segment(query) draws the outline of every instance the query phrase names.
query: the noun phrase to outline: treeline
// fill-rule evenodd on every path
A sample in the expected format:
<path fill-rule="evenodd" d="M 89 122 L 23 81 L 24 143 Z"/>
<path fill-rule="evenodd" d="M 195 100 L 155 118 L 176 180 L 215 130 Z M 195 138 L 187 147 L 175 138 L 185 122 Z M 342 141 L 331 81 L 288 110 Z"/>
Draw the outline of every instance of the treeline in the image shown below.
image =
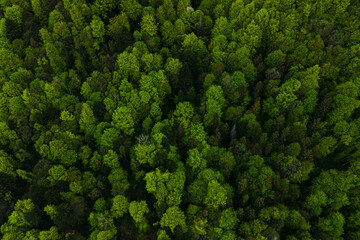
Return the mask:
<path fill-rule="evenodd" d="M 265 240 L 360 239 L 360 2 L 356 0 L 109 0 L 0 0 L 0 235 L 4 240 L 111 239 L 180 239 Z"/>

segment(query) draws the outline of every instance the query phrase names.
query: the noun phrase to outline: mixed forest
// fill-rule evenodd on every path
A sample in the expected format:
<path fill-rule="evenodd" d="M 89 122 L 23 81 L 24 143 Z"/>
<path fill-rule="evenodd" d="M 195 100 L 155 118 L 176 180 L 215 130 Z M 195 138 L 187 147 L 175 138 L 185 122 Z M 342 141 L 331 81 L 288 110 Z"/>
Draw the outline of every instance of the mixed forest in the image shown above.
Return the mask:
<path fill-rule="evenodd" d="M 360 234 L 360 0 L 59 0 L 0 0 L 0 238 L 7 240 L 109 240 L 113 239 L 140 240 L 268 240 L 359 240 Z"/>

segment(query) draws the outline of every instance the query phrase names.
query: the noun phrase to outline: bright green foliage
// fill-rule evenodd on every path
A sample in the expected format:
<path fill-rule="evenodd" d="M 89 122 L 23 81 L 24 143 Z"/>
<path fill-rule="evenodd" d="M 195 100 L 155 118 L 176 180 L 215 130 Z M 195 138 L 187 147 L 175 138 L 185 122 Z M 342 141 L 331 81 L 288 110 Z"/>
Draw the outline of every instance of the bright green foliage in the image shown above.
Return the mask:
<path fill-rule="evenodd" d="M 214 122 L 219 122 L 221 117 L 222 117 L 222 109 L 225 105 L 225 99 L 223 96 L 223 92 L 220 86 L 212 85 L 206 92 L 206 100 L 205 105 L 207 113 L 205 114 L 204 119 L 204 123 L 206 127 L 210 126 L 214 126 Z"/>
<path fill-rule="evenodd" d="M 15 163 L 11 156 L 10 156 L 5 152 L 1 150 L 0 153 L 0 173 L 12 176 L 16 176 L 15 170 L 14 167 Z"/>
<path fill-rule="evenodd" d="M 265 220 L 270 218 L 276 220 L 285 220 L 288 215 L 288 210 L 285 206 L 281 205 L 277 205 L 279 206 L 271 206 L 273 207 L 264 208 L 260 211 L 259 216 L 261 219 Z"/>
<path fill-rule="evenodd" d="M 109 150 L 107 154 L 103 156 L 103 160 L 104 164 L 105 165 L 111 168 L 119 168 L 120 166 L 119 160 L 119 156 L 113 150 Z"/>
<path fill-rule="evenodd" d="M 147 93 L 149 94 L 153 101 L 157 102 L 159 104 L 163 104 L 163 100 L 165 96 L 171 92 L 171 88 L 167 79 L 166 75 L 165 75 L 163 70 L 157 71 L 159 72 L 152 71 L 147 75 L 143 75 L 140 80 L 140 94 L 142 94 L 142 92 Z"/>
<path fill-rule="evenodd" d="M 152 37 L 157 34 L 158 28 L 155 19 L 152 15 L 146 14 L 148 15 L 143 16 L 142 19 L 141 24 L 140 22 L 141 28 L 141 33 L 145 35 L 145 36 L 149 38 Z"/>
<path fill-rule="evenodd" d="M 277 104 L 281 107 L 286 108 L 290 107 L 297 98 L 297 97 L 295 94 L 296 91 L 300 88 L 301 84 L 301 82 L 295 79 L 291 79 L 282 84 L 280 88 L 280 92 L 276 99 Z"/>
<path fill-rule="evenodd" d="M 39 0 L 30 0 L 31 6 L 32 9 L 35 15 L 39 20 L 44 21 L 46 20 L 47 16 L 47 6 L 45 6 L 43 1 Z M 50 25 L 51 13 L 50 12 L 49 19 L 49 27 Z M 56 11 L 55 9 L 54 11 Z"/>
<path fill-rule="evenodd" d="M 7 74 L 7 72 L 11 72 L 17 70 L 22 64 L 22 62 L 18 55 L 15 54 L 10 50 L 3 47 L 0 50 L 0 69 L 5 71 Z"/>
<path fill-rule="evenodd" d="M 179 60 L 180 59 L 168 58 L 165 65 L 165 71 L 172 75 L 172 76 L 176 75 L 175 76 L 179 74 L 180 70 L 181 69 L 183 65 Z"/>
<path fill-rule="evenodd" d="M 134 54 L 125 52 L 124 52 L 120 54 L 119 55 L 117 59 L 117 65 L 121 76 L 127 78 L 131 76 L 132 76 L 140 71 L 140 68 L 139 63 L 137 59 Z"/>
<path fill-rule="evenodd" d="M 230 230 L 234 229 L 239 221 L 237 217 L 237 215 L 236 211 L 231 208 L 228 208 L 222 212 L 221 217 L 219 221 L 219 226 L 224 229 L 229 230 Z"/>
<path fill-rule="evenodd" d="M 6 19 L 4 18 L 3 17 L 0 21 L 0 37 L 2 38 L 6 37 Z"/>
<path fill-rule="evenodd" d="M 58 22 L 54 24 L 53 32 L 56 37 L 56 38 L 61 39 L 65 39 L 70 37 L 71 35 L 71 34 L 68 27 L 67 23 L 63 22 Z"/>
<path fill-rule="evenodd" d="M 134 132 L 134 123 L 133 118 L 131 115 L 131 110 L 127 107 L 118 107 L 114 112 L 112 116 L 112 124 L 117 128 L 124 132 L 124 133 L 128 135 L 132 135 Z"/>
<path fill-rule="evenodd" d="M 98 50 L 99 48 L 99 44 L 103 42 L 103 38 L 105 34 L 105 26 L 103 21 L 98 17 L 94 17 L 90 24 L 90 26 L 92 30 L 92 36 L 96 39 L 97 39 L 95 43 L 94 44 L 94 48 Z"/>
<path fill-rule="evenodd" d="M 218 183 L 218 181 L 222 182 L 224 178 L 223 177 L 220 173 L 220 172 L 212 170 L 213 169 L 206 168 L 199 173 L 195 181 L 194 180 L 190 186 L 188 186 L 188 192 L 191 198 L 191 203 L 199 205 L 204 203 L 206 196 L 207 198 L 207 194 L 208 186 L 210 181 L 214 181 L 216 186 Z"/>
<path fill-rule="evenodd" d="M 157 9 L 156 13 L 156 17 L 162 25 L 165 22 L 173 21 L 176 17 L 175 8 L 174 10 L 173 2 L 170 0 L 165 0 L 163 5 L 159 6 Z"/>
<path fill-rule="evenodd" d="M 23 9 L 20 7 L 22 6 L 16 5 L 15 4 L 10 7 L 10 6 L 5 9 L 5 13 L 4 14 L 6 19 L 13 21 L 18 24 L 21 24 L 22 22 L 22 15 Z"/>
<path fill-rule="evenodd" d="M 62 239 L 62 236 L 58 233 L 58 229 L 56 227 L 52 227 L 47 231 L 41 231 L 39 234 L 39 240 L 53 240 L 51 239 L 57 240 Z"/>
<path fill-rule="evenodd" d="M 181 103 L 177 104 L 176 109 L 173 114 L 178 120 L 179 118 L 180 123 L 186 132 L 190 126 L 191 121 L 194 114 L 194 109 L 190 102 L 179 102 Z"/>
<path fill-rule="evenodd" d="M 201 153 L 197 150 L 199 149 L 193 148 L 195 149 L 190 149 L 188 152 L 188 157 L 186 163 L 192 170 L 193 171 L 200 171 L 206 168 L 207 162 L 203 157 Z"/>
<path fill-rule="evenodd" d="M 358 181 L 358 176 L 345 172 L 339 172 L 333 169 L 322 173 L 314 180 L 314 191 L 323 191 L 328 197 L 327 204 L 331 206 L 333 209 L 337 210 L 344 206 L 350 204 L 348 198 L 347 193 L 351 188 L 355 186 L 354 183 Z"/>
<path fill-rule="evenodd" d="M 86 103 L 83 103 L 82 106 L 79 122 L 80 126 L 80 129 L 84 130 L 85 132 L 90 133 L 92 132 L 95 126 L 93 125 L 96 123 L 96 119 L 93 112 L 92 108 Z"/>
<path fill-rule="evenodd" d="M 221 17 L 217 19 L 216 19 L 214 27 L 212 30 L 212 35 L 214 36 L 223 35 L 227 37 L 231 34 L 231 31 L 229 27 L 229 23 L 227 18 L 225 17 Z"/>
<path fill-rule="evenodd" d="M 57 159 L 62 159 L 64 153 L 67 152 L 68 148 L 67 144 L 62 140 L 54 140 L 49 143 L 50 151 L 52 159 L 56 160 Z"/>
<path fill-rule="evenodd" d="M 142 65 L 143 63 L 143 68 L 145 72 L 148 72 L 152 70 L 160 70 L 162 67 L 162 58 L 160 55 L 156 54 L 152 54 L 148 53 L 150 54 L 144 54 L 141 59 Z"/>
<path fill-rule="evenodd" d="M 195 233 L 201 235 L 206 235 L 207 219 L 197 217 L 197 218 L 194 219 L 194 222 L 192 230 Z"/>
<path fill-rule="evenodd" d="M 27 217 L 33 210 L 34 212 L 35 206 L 31 199 L 27 199 L 25 200 L 18 200 L 14 206 L 14 210 L 11 214 L 8 219 L 8 223 L 16 227 L 29 227 L 33 224 L 27 220 Z"/>
<path fill-rule="evenodd" d="M 263 34 L 261 29 L 253 20 L 246 28 L 245 30 L 239 32 L 238 34 L 239 39 L 243 44 L 247 45 L 251 48 L 259 48 L 261 44 L 262 34 Z"/>
<path fill-rule="evenodd" d="M 174 27 L 174 26 L 171 22 L 167 21 L 165 21 L 162 26 L 161 25 L 160 31 L 163 37 L 162 40 L 163 38 L 164 43 L 170 46 L 172 45 L 176 37 L 176 32 L 173 31 Z"/>
<path fill-rule="evenodd" d="M 88 220 L 93 229 L 97 229 L 92 233 L 95 233 L 98 237 L 94 239 L 111 239 L 116 235 L 117 231 L 113 221 L 113 219 L 110 215 L 109 211 L 105 211 L 104 213 L 97 213 L 91 212 L 89 216 Z"/>
<path fill-rule="evenodd" d="M 350 117 L 353 112 L 356 108 L 360 107 L 360 101 L 354 98 L 347 95 L 339 94 L 334 97 L 333 105 L 335 110 L 330 113 L 329 112 L 330 123 L 334 123 Z"/>
<path fill-rule="evenodd" d="M 169 206 L 178 205 L 180 204 L 183 190 L 185 182 L 185 172 L 179 171 L 172 173 L 167 172 L 163 173 L 157 168 L 156 170 L 152 172 L 146 173 L 144 180 L 146 181 L 146 190 L 150 193 L 154 194 L 158 202 L 162 203 L 166 202 Z"/>
<path fill-rule="evenodd" d="M 317 95 L 317 91 L 313 89 L 306 93 L 306 98 L 304 100 L 304 112 L 310 114 L 314 112 L 317 102 L 318 98 Z"/>
<path fill-rule="evenodd" d="M 145 214 L 146 216 L 149 212 L 149 208 L 147 206 L 147 205 L 146 201 L 132 201 L 129 206 L 129 212 L 134 221 L 139 224 L 139 223 L 146 222 Z"/>
<path fill-rule="evenodd" d="M 54 10 L 50 12 L 49 17 L 48 25 L 50 30 L 52 30 L 55 24 L 55 23 L 59 22 L 63 22 L 65 20 L 64 17 L 61 12 L 55 9 Z M 36 5 L 36 9 L 37 9 L 41 6 L 37 6 L 40 2 L 41 1 L 36 0 L 32 0 L 31 3 Z M 40 10 L 39 13 L 35 13 L 39 16 L 37 17 L 42 17 L 43 14 L 41 10 L 39 9 Z M 34 5 L 33 4 L 33 9 L 34 9 Z M 35 9 L 34 12 L 36 12 Z"/>
<path fill-rule="evenodd" d="M 117 218 L 121 217 L 126 213 L 129 211 L 129 204 L 126 197 L 122 195 L 118 195 L 113 198 L 113 203 L 111 209 L 111 213 L 113 217 Z"/>
<path fill-rule="evenodd" d="M 320 68 L 318 65 L 314 65 L 316 66 L 306 69 L 305 71 L 299 72 L 294 76 L 301 81 L 301 88 L 306 92 L 310 90 L 315 89 L 319 87 L 318 80 L 319 82 L 319 76 Z"/>
<path fill-rule="evenodd" d="M 49 176 L 47 178 L 50 182 L 55 183 L 65 174 L 66 170 L 63 165 L 56 165 L 51 168 L 50 168 L 48 172 Z"/>
<path fill-rule="evenodd" d="M 97 235 L 97 239 L 102 240 L 109 240 L 113 239 L 116 234 L 114 231 L 106 230 L 108 231 L 100 231 Z"/>
<path fill-rule="evenodd" d="M 177 206 L 173 206 L 173 207 L 168 208 L 161 218 L 160 223 L 161 227 L 169 227 L 172 232 L 174 232 L 174 229 L 178 226 L 180 226 L 185 233 L 186 231 L 185 214 Z"/>
<path fill-rule="evenodd" d="M 118 135 L 120 132 L 118 129 L 114 128 L 109 128 L 105 129 L 99 140 L 99 143 L 104 146 L 107 147 L 111 148 L 118 137 Z"/>
<path fill-rule="evenodd" d="M 158 230 L 157 235 L 158 238 L 156 239 L 161 240 L 171 240 L 171 239 L 167 234 L 165 230 Z"/>
<path fill-rule="evenodd" d="M 225 188 L 220 185 L 217 181 L 214 180 L 209 182 L 207 191 L 207 195 L 204 202 L 209 208 L 213 208 L 216 209 L 220 206 L 224 206 L 226 203 L 227 197 L 227 193 Z"/>
<path fill-rule="evenodd" d="M 134 147 L 135 158 L 140 164 L 144 164 L 148 163 L 149 165 L 153 166 L 155 162 L 155 156 L 156 152 L 155 149 L 155 145 L 151 143 L 147 145 L 139 144 Z"/>

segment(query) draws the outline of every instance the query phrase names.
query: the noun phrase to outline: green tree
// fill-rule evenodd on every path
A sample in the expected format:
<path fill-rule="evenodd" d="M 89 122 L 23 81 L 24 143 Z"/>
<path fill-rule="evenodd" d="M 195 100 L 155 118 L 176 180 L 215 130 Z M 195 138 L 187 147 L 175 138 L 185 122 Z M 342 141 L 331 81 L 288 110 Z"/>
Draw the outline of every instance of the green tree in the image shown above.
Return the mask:
<path fill-rule="evenodd" d="M 332 170 L 322 172 L 314 181 L 313 186 L 314 184 L 314 191 L 322 191 L 329 197 L 327 202 L 334 210 L 338 210 L 342 207 L 350 204 L 347 193 L 354 185 L 357 181 L 357 176 L 347 172 L 340 172 L 334 169 L 330 169 Z"/>
<path fill-rule="evenodd" d="M 98 212 L 102 212 L 106 210 L 106 202 L 104 198 L 100 198 L 96 200 L 93 208 Z"/>
<path fill-rule="evenodd" d="M 128 18 L 128 17 L 123 11 L 122 13 L 114 17 L 109 20 L 109 25 L 107 25 L 107 34 L 113 38 L 115 39 L 119 37 L 126 31 L 130 31 L 130 24 Z"/>
<path fill-rule="evenodd" d="M 118 195 L 113 198 L 113 203 L 111 209 L 111 213 L 113 217 L 117 218 L 121 217 L 126 213 L 129 211 L 129 205 L 128 201 L 126 197 L 122 195 Z"/>
<path fill-rule="evenodd" d="M 2 149 L 0 152 L 0 173 L 15 177 L 16 175 L 15 171 L 16 163 L 11 156 L 10 156 L 5 152 Z"/>
<path fill-rule="evenodd" d="M 295 96 L 296 91 L 300 88 L 301 84 L 300 81 L 299 81 L 295 79 L 291 79 L 282 84 L 280 88 L 280 92 L 277 96 L 276 99 L 277 105 L 283 108 L 287 108 L 293 104 L 293 103 L 297 98 L 296 94 Z"/>
<path fill-rule="evenodd" d="M 190 149 L 188 152 L 188 157 L 186 161 L 186 163 L 192 170 L 193 171 L 200 171 L 206 168 L 207 164 L 207 162 L 206 160 L 201 153 L 202 152 L 199 152 L 197 148 L 193 148 L 195 149 Z"/>
<path fill-rule="evenodd" d="M 92 109 L 91 106 L 86 103 L 83 103 L 82 106 L 79 122 L 80 128 L 81 129 L 87 133 L 90 134 L 94 133 L 96 121 L 97 122 Z"/>
<path fill-rule="evenodd" d="M 117 153 L 112 150 L 109 150 L 106 155 L 103 156 L 103 161 L 104 165 L 108 166 L 110 168 L 119 168 L 120 166 L 119 159 L 119 155 L 118 157 Z"/>
<path fill-rule="evenodd" d="M 235 229 L 236 226 L 239 221 L 237 217 L 237 215 L 236 211 L 231 208 L 227 208 L 229 209 L 224 210 L 221 215 L 219 222 L 219 226 L 224 229 L 229 230 Z"/>
<path fill-rule="evenodd" d="M 180 226 L 182 228 L 183 232 L 187 232 L 187 228 L 185 220 L 185 216 L 184 212 L 181 211 L 178 206 L 174 206 L 169 208 L 168 208 L 161 218 L 160 223 L 161 227 L 169 227 L 172 232 L 174 232 L 174 229 L 178 226 Z"/>
<path fill-rule="evenodd" d="M 113 196 L 120 195 L 124 195 L 124 192 L 130 187 L 130 183 L 128 181 L 128 175 L 126 171 L 121 168 L 115 168 L 114 170 L 113 168 L 108 176 L 108 179 L 112 187 L 111 192 L 111 193 Z"/>
<path fill-rule="evenodd" d="M 55 9 L 52 11 L 51 11 L 49 15 L 48 26 L 50 30 L 53 30 L 55 23 L 60 22 L 64 22 L 64 17 L 61 12 Z M 44 14 L 41 8 L 40 4 L 41 2 L 37 0 L 33 0 L 32 3 L 33 4 L 37 7 L 33 6 L 33 10 L 34 12 L 38 11 L 39 12 L 35 14 L 38 15 L 38 18 L 43 19 L 43 14 Z M 34 8 L 39 9 L 35 11 Z"/>
<path fill-rule="evenodd" d="M 129 212 L 131 216 L 134 220 L 136 224 L 139 228 L 142 231 L 146 231 L 146 230 L 148 227 L 148 220 L 147 220 L 145 215 L 147 215 L 150 211 L 147 205 L 146 201 L 132 201 L 129 206 Z"/>
<path fill-rule="evenodd" d="M 331 152 L 333 148 L 336 144 L 336 140 L 332 137 L 331 136 L 327 137 L 324 137 L 320 140 L 319 145 L 318 157 L 323 157 L 327 156 Z"/>
<path fill-rule="evenodd" d="M 23 8 L 22 10 L 21 6 L 15 4 L 10 7 L 7 7 L 6 6 L 4 15 L 6 19 L 10 20 L 20 25 L 22 22 L 22 18 Z"/>
<path fill-rule="evenodd" d="M 134 132 L 134 122 L 133 118 L 131 114 L 131 110 L 127 107 L 118 107 L 114 112 L 112 118 L 112 125 L 124 132 L 124 133 L 128 135 L 132 135 Z"/>
<path fill-rule="evenodd" d="M 55 73 L 59 73 L 64 71 L 66 67 L 66 62 L 63 56 L 61 56 L 60 52 L 58 47 L 51 43 L 47 43 L 45 44 L 46 50 L 46 52 L 50 62 L 50 65 L 53 69 Z"/>
<path fill-rule="evenodd" d="M 41 231 L 39 234 L 39 239 L 42 240 L 50 240 L 54 239 L 55 240 L 62 239 L 62 238 L 61 234 L 58 233 L 58 229 L 56 227 L 52 227 L 47 231 Z"/>
<path fill-rule="evenodd" d="M 220 86 L 212 85 L 206 92 L 206 100 L 205 105 L 206 109 L 206 113 L 204 117 L 204 124 L 206 127 L 213 126 L 217 126 L 213 124 L 215 123 L 219 124 L 223 113 L 222 110 L 223 109 L 225 105 L 225 101 L 226 101 L 223 95 L 223 91 L 221 87 Z"/>
<path fill-rule="evenodd" d="M 142 17 L 142 20 L 140 24 L 141 26 L 141 32 L 146 38 L 150 38 L 156 35 L 158 30 L 158 27 L 155 19 L 153 15 L 147 14 Z"/>
<path fill-rule="evenodd" d="M 157 168 L 156 170 L 148 173 L 147 172 L 144 179 L 146 182 L 146 188 L 148 192 L 154 194 L 159 204 L 165 203 L 166 202 L 168 206 L 179 205 L 181 202 L 182 193 L 185 183 L 185 174 L 183 171 L 179 171 L 172 173 L 170 173 L 167 171 L 163 173 Z"/>
<path fill-rule="evenodd" d="M 261 220 L 260 219 L 256 219 L 249 222 L 242 223 L 240 227 L 240 232 L 244 234 L 247 237 L 252 237 L 256 239 L 263 240 L 267 239 L 266 238 L 263 234 L 268 227 L 268 225 Z"/>
<path fill-rule="evenodd" d="M 132 76 L 140 71 L 140 66 L 138 60 L 135 56 L 135 55 L 131 53 L 124 52 L 120 54 L 119 53 L 117 60 L 117 64 L 119 71 L 120 75 L 125 78 L 131 77 Z"/>
<path fill-rule="evenodd" d="M 243 180 L 248 188 L 247 192 L 251 197 L 255 198 L 259 195 L 266 196 L 271 196 L 272 180 L 275 175 L 271 168 L 264 163 L 264 159 L 257 155 L 249 157 L 249 161 L 246 165 L 248 170 L 245 172 Z"/>
<path fill-rule="evenodd" d="M 167 46 L 171 46 L 175 40 L 176 38 L 176 33 L 174 30 L 173 32 L 174 26 L 170 21 L 165 21 L 162 25 L 160 29 L 160 31 L 163 37 L 162 36 L 162 40 Z"/>
<path fill-rule="evenodd" d="M 340 212 L 332 212 L 325 218 L 319 218 L 319 221 L 317 225 L 318 229 L 324 233 L 326 234 L 323 236 L 329 239 L 339 239 L 343 233 L 344 232 L 343 227 L 345 223 L 345 220 L 343 216 Z"/>
<path fill-rule="evenodd" d="M 17 70 L 18 70 L 18 68 L 22 66 L 22 59 L 17 55 L 13 53 L 10 49 L 2 48 L 0 50 L 0 69 L 4 70 L 5 72 L 6 73 L 13 72 Z"/>
<path fill-rule="evenodd" d="M 135 20 L 141 15 L 142 9 L 142 5 L 136 0 L 121 0 L 120 3 L 121 8 L 125 13 L 131 20 Z"/>
<path fill-rule="evenodd" d="M 43 22 L 45 22 L 47 17 L 47 7 L 44 3 L 43 1 L 39 0 L 30 0 L 31 6 L 32 9 L 36 17 Z M 49 16 L 49 26 L 51 26 L 50 20 L 52 17 L 52 11 Z M 55 9 L 53 12 L 56 11 Z M 52 27 L 49 28 L 52 29 Z"/>
<path fill-rule="evenodd" d="M 218 206 L 223 206 L 226 204 L 227 198 L 227 192 L 226 190 L 221 184 L 214 180 L 213 180 L 209 182 L 207 191 L 207 195 L 205 199 L 205 203 L 209 208 L 213 208 L 216 209 L 220 207 Z"/>
<path fill-rule="evenodd" d="M 113 0 L 97 0 L 94 2 L 94 6 L 98 9 L 96 9 L 100 15 L 101 14 L 104 17 L 106 17 L 109 12 L 113 11 L 116 7 L 116 2 Z"/>
<path fill-rule="evenodd" d="M 100 17 L 94 16 L 93 20 L 91 21 L 90 26 L 92 30 L 92 35 L 96 40 L 94 44 L 94 48 L 97 50 L 99 50 L 100 46 L 99 46 L 104 40 L 105 30 L 105 26 L 104 22 L 99 18 Z"/>
<path fill-rule="evenodd" d="M 140 164 L 144 164 L 148 163 L 150 166 L 154 166 L 155 162 L 156 151 L 155 147 L 156 146 L 152 143 L 148 144 L 139 144 L 134 147 L 135 158 Z"/>
<path fill-rule="evenodd" d="M 30 224 L 31 223 L 26 220 L 26 214 L 31 213 L 35 208 L 35 206 L 30 198 L 25 200 L 18 200 L 15 205 L 14 210 L 14 211 L 9 217 L 9 223 L 14 224 L 15 224 L 20 227 L 23 226 L 29 226 Z"/>

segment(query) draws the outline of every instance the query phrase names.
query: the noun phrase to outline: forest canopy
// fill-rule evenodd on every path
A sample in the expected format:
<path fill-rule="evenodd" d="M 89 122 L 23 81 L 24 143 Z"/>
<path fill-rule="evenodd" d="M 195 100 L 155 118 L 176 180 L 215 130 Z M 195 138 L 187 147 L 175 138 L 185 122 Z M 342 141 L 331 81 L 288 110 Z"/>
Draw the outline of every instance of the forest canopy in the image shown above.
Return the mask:
<path fill-rule="evenodd" d="M 323 240 L 360 239 L 360 0 L 77 0 L 0 0 L 0 238 L 7 240 L 110 240 L 114 239 L 159 240 L 181 239 L 192 240 Z"/>

